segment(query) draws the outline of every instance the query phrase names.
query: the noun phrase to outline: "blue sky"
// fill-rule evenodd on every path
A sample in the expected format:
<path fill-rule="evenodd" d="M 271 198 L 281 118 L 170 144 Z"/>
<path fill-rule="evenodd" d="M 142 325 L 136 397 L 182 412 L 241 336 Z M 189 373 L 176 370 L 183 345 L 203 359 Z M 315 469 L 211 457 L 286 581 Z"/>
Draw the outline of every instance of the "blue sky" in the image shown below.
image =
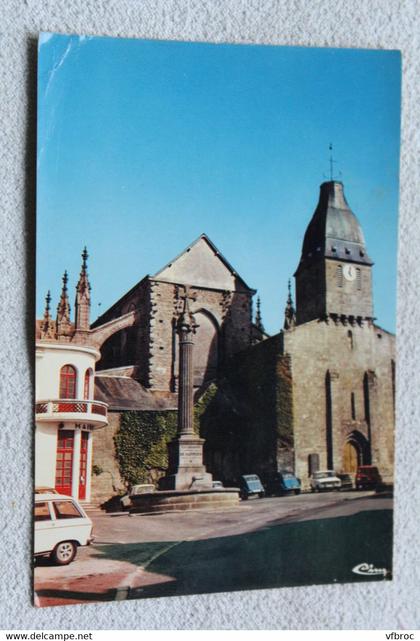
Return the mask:
<path fill-rule="evenodd" d="M 268 332 L 275 333 L 282 327 L 288 280 L 298 265 L 303 235 L 317 203 L 320 183 L 329 178 L 329 143 L 333 142 L 336 177 L 343 181 L 348 202 L 362 224 L 370 257 L 374 260 L 374 306 L 379 325 L 395 332 L 395 310 L 400 108 L 400 56 L 398 52 L 165 42 L 43 34 L 40 38 L 38 92 L 37 277 L 37 316 L 42 316 L 46 291 L 50 288 L 54 315 L 64 269 L 69 271 L 69 289 L 72 303 L 84 245 L 89 248 L 89 273 L 92 286 L 92 321 L 145 275 L 155 273 L 204 231 L 249 285 L 261 295 L 263 320 Z"/>

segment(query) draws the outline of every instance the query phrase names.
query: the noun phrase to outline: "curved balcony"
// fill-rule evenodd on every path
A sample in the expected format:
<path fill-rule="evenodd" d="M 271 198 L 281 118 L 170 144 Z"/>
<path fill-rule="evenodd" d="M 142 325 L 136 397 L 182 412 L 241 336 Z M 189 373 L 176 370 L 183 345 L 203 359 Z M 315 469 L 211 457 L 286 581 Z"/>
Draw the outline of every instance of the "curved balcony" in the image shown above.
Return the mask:
<path fill-rule="evenodd" d="M 106 403 L 94 400 L 64 399 L 50 399 L 37 401 L 35 405 L 35 409 L 36 421 L 42 422 L 85 423 L 91 425 L 95 428 L 105 427 L 108 423 L 107 416 L 108 407 Z"/>

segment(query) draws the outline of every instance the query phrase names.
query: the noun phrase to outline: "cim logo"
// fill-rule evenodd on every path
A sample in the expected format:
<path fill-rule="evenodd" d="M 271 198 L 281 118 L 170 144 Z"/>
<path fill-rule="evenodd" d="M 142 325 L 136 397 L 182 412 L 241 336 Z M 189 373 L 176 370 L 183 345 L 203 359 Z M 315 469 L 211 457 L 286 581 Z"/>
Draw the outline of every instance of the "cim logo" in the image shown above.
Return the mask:
<path fill-rule="evenodd" d="M 382 575 L 380 576 L 386 577 L 389 573 L 387 569 L 383 568 L 377 568 L 372 564 L 364 562 L 352 568 L 352 572 L 360 575 L 367 576 L 377 576 Z"/>

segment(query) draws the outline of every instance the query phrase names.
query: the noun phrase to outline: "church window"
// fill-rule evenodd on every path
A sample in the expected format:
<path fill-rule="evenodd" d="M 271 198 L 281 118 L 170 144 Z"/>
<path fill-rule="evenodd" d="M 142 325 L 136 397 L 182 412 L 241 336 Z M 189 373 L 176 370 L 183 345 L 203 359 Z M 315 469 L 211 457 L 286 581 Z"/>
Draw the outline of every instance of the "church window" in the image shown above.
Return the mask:
<path fill-rule="evenodd" d="M 351 330 L 348 330 L 347 334 L 348 342 L 348 343 L 350 350 L 353 350 L 354 347 L 353 334 Z"/>
<path fill-rule="evenodd" d="M 89 368 L 85 373 L 84 382 L 84 399 L 87 399 L 86 400 L 90 398 L 90 389 L 91 385 L 92 369 Z"/>
<path fill-rule="evenodd" d="M 360 290 L 361 290 L 361 270 L 362 269 L 358 268 L 356 270 L 356 279 L 357 289 Z"/>
<path fill-rule="evenodd" d="M 332 246 L 331 248 L 332 252 L 336 252 L 337 250 L 335 246 Z"/>
<path fill-rule="evenodd" d="M 349 255 L 351 254 L 351 250 L 349 248 L 345 248 L 345 252 L 348 256 Z"/>
<path fill-rule="evenodd" d="M 72 399 L 76 398 L 76 372 L 75 368 L 71 365 L 66 365 L 61 368 L 60 373 L 60 398 L 70 398 Z"/>
<path fill-rule="evenodd" d="M 356 420 L 356 410 L 355 399 L 355 395 L 353 391 L 351 394 L 351 414 L 352 420 Z"/>
<path fill-rule="evenodd" d="M 336 271 L 337 285 L 338 287 L 342 287 L 343 285 L 343 269 L 342 265 L 338 265 Z"/>

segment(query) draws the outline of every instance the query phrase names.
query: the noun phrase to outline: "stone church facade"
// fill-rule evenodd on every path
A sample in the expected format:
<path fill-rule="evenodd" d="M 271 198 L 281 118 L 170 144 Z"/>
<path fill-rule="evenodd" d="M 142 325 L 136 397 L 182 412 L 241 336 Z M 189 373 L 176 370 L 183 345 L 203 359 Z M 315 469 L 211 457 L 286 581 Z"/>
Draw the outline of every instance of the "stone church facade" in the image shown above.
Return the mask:
<path fill-rule="evenodd" d="M 194 366 L 195 387 L 199 387 L 206 381 L 216 378 L 224 360 L 250 345 L 252 330 L 252 297 L 255 293 L 240 277 L 220 253 L 207 236 L 203 234 L 170 263 L 152 277 L 147 276 L 98 319 L 92 327 L 98 330 L 109 322 L 124 317 L 127 313 L 136 312 L 135 322 L 128 328 L 123 328 L 103 343 L 101 350 L 102 357 L 96 369 L 104 371 L 102 376 L 118 374 L 132 377 L 154 393 L 169 393 L 177 391 L 178 364 L 178 352 L 176 322 L 182 310 L 185 287 L 189 287 L 193 301 L 192 306 L 198 327 L 195 339 Z"/>
<path fill-rule="evenodd" d="M 376 324 L 373 311 L 372 266 L 360 224 L 346 201 L 341 182 L 331 181 L 321 184 L 319 202 L 306 231 L 295 277 L 296 303 L 294 307 L 290 285 L 282 332 L 270 337 L 263 331 L 259 303 L 253 320 L 253 297 L 257 291 L 249 287 L 204 233 L 158 273 L 141 280 L 88 328 L 84 329 L 90 344 L 100 352 L 95 374 L 95 398 L 108 406 L 108 426 L 96 434 L 92 466 L 101 472 L 92 478 L 92 500 L 104 500 L 124 488 L 116 455 L 115 440 L 126 412 L 175 412 L 177 407 L 178 375 L 178 337 L 175 329 L 187 290 L 198 328 L 194 341 L 194 375 L 195 401 L 199 405 L 213 390 L 200 427 L 206 440 L 205 462 L 213 477 L 231 484 L 242 473 L 258 473 L 263 477 L 276 470 L 291 469 L 301 478 L 303 487 L 308 487 L 309 475 L 318 468 L 354 473 L 360 464 L 376 464 L 387 481 L 392 480 L 395 401 L 395 337 Z"/>
<path fill-rule="evenodd" d="M 368 256 L 362 231 L 358 220 L 347 204 L 341 183 L 333 181 L 321 184 L 319 203 L 305 233 L 300 261 L 296 273 L 296 310 L 289 290 L 283 331 L 240 355 L 236 371 L 249 399 L 248 416 L 251 451 L 255 466 L 262 476 L 276 469 L 292 468 L 302 481 L 303 487 L 308 487 L 310 474 L 319 469 L 333 469 L 354 474 L 360 464 L 377 465 L 385 480 L 391 481 L 393 472 L 393 441 L 395 414 L 395 337 L 377 325 L 373 313 L 372 272 L 373 262 Z M 271 401 L 272 410 L 263 426 L 264 407 L 255 412 L 261 392 L 249 377 L 249 372 L 257 365 L 264 373 L 264 393 Z M 254 437 L 262 429 L 265 434 Z"/>
<path fill-rule="evenodd" d="M 127 411 L 165 412 L 176 411 L 177 405 L 179 354 L 177 322 L 182 311 L 184 291 L 189 290 L 191 310 L 198 326 L 194 339 L 194 378 L 195 398 L 199 399 L 210 383 L 218 379 L 232 357 L 266 335 L 252 320 L 252 299 L 256 291 L 248 286 L 206 235 L 202 235 L 156 274 L 144 278 L 92 324 L 92 332 L 101 343 L 101 358 L 97 365 L 96 386 L 96 397 L 109 405 L 109 428 L 95 444 L 94 464 L 106 472 L 91 481 L 96 497 L 103 498 L 123 486 L 115 456 L 114 437 L 120 428 L 122 414 Z"/>
<path fill-rule="evenodd" d="M 375 324 L 373 309 L 372 276 L 373 263 L 368 255 L 361 227 L 346 201 L 341 183 L 332 181 L 321 185 L 319 202 L 305 235 L 301 257 L 296 273 L 296 320 L 290 310 L 286 310 L 286 328 L 284 332 L 283 353 L 290 357 L 293 391 L 293 424 L 295 459 L 295 471 L 304 479 L 316 467 L 340 470 L 354 474 L 359 464 L 372 464 L 378 466 L 385 478 L 391 479 L 393 468 L 393 439 L 395 408 L 395 337 Z"/>

